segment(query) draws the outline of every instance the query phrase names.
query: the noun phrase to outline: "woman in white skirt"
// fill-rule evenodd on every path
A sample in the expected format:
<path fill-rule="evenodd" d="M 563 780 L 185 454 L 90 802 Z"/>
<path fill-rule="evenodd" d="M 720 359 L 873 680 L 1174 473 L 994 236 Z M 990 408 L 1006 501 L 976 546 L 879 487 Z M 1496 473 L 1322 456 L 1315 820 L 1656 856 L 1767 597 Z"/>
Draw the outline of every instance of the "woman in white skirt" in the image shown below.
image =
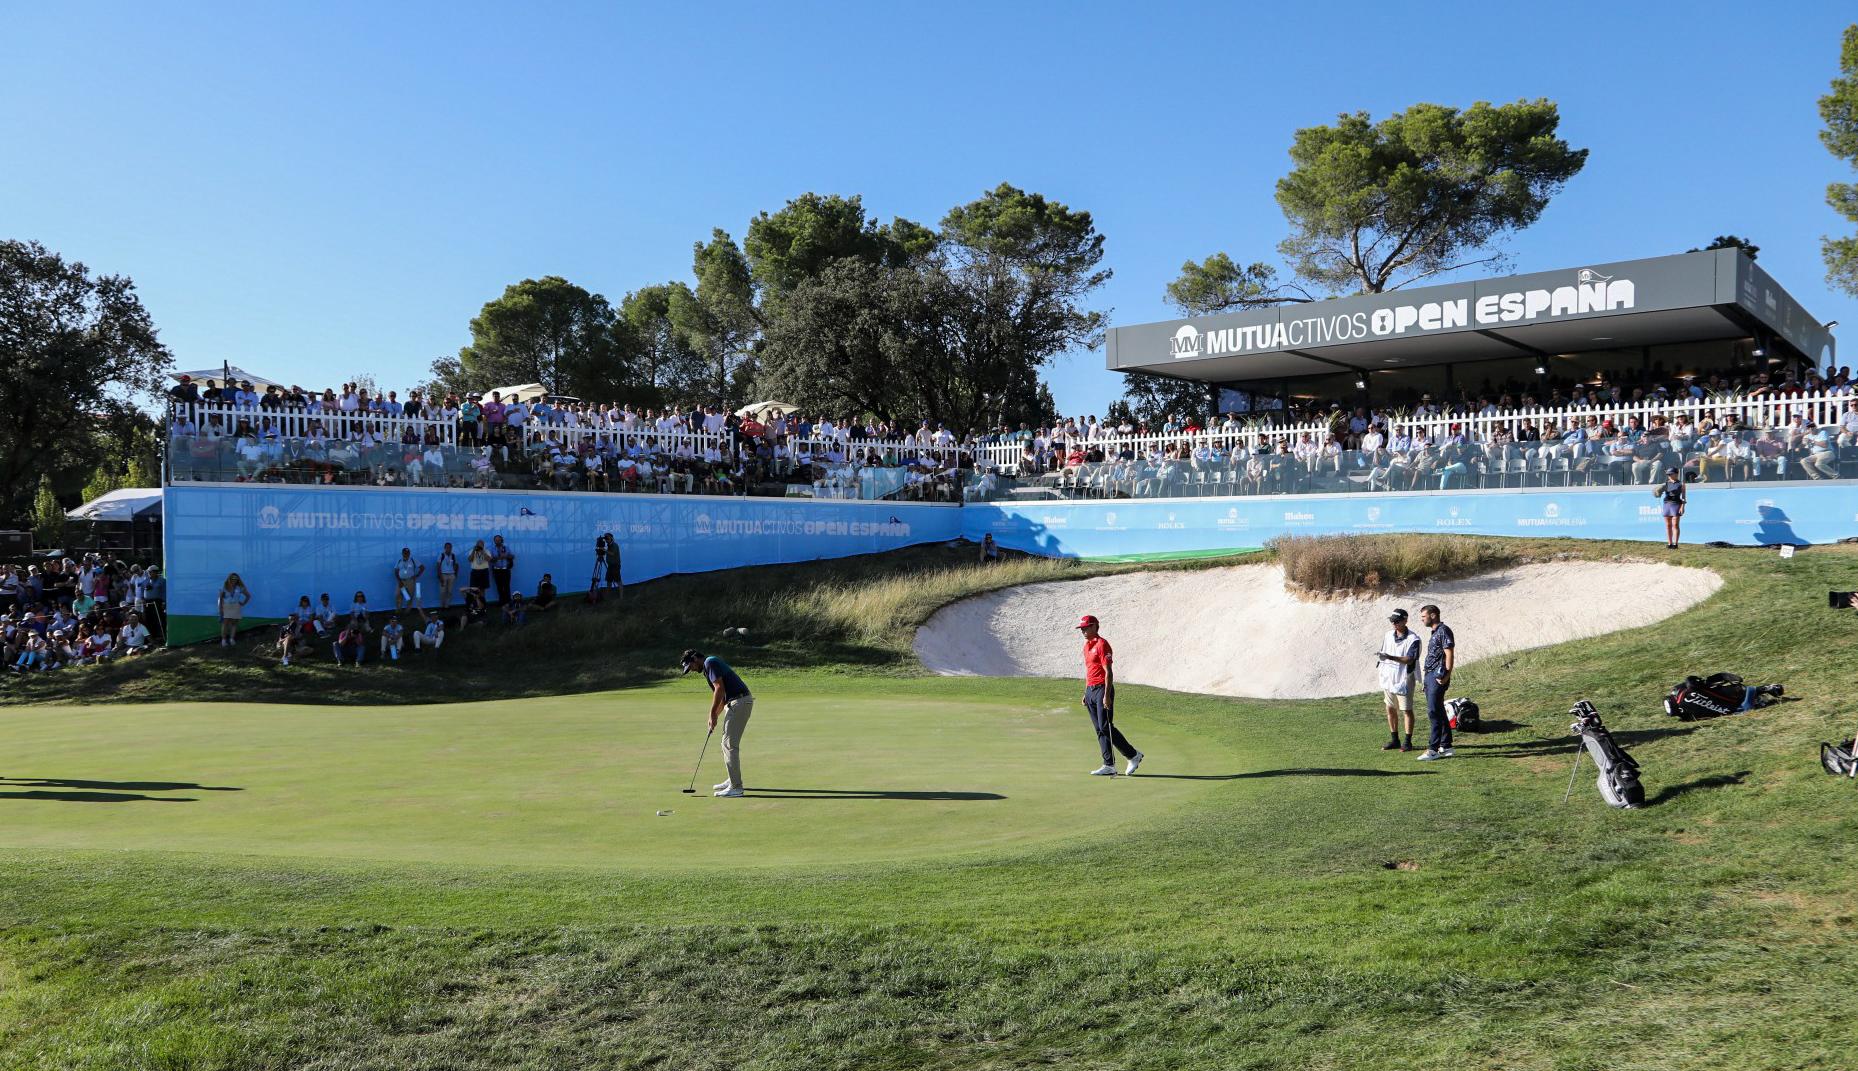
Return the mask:
<path fill-rule="evenodd" d="M 244 606 L 250 602 L 250 592 L 238 574 L 234 572 L 228 575 L 218 595 L 218 611 L 222 646 L 233 646 Z"/>

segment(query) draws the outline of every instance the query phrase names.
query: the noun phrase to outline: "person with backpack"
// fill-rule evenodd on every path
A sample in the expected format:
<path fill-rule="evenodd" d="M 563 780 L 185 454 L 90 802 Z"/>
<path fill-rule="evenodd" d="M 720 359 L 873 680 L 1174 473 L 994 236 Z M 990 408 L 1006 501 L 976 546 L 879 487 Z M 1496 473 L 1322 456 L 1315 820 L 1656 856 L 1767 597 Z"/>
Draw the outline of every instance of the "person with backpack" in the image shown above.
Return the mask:
<path fill-rule="evenodd" d="M 1412 707 L 1414 672 L 1420 659 L 1422 645 L 1418 635 L 1407 628 L 1408 613 L 1403 609 L 1396 608 L 1388 617 L 1393 628 L 1384 636 L 1377 658 L 1379 683 L 1382 689 L 1390 738 L 1381 750 L 1411 751 L 1414 716 Z M 1404 744 L 1399 735 L 1402 718 L 1405 731 Z"/>
<path fill-rule="evenodd" d="M 418 606 L 417 582 L 425 570 L 425 566 L 412 557 L 410 548 L 403 546 L 399 559 L 394 563 L 393 572 L 396 581 L 395 592 L 395 609 L 398 613 L 408 606 Z"/>
<path fill-rule="evenodd" d="M 436 572 L 439 588 L 439 597 L 438 608 L 442 611 L 448 609 L 459 574 L 459 562 L 451 542 L 445 542 L 436 562 Z"/>

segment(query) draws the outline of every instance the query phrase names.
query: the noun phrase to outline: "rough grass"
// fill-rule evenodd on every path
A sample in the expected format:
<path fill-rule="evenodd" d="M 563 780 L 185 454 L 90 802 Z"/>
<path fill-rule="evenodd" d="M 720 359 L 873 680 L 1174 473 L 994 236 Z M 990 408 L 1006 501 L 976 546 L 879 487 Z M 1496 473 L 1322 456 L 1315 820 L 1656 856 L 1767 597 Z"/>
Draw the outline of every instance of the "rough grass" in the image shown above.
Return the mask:
<path fill-rule="evenodd" d="M 1282 566 L 1287 582 L 1295 589 L 1317 594 L 1339 594 L 1399 590 L 1423 581 L 1453 579 L 1501 568 L 1517 562 L 1519 554 L 1512 541 L 1447 535 L 1406 534 L 1378 536 L 1281 536 L 1267 544 Z"/>
<path fill-rule="evenodd" d="M 1291 703 L 1219 699 L 1123 687 L 1117 718 L 1139 743 L 1142 725 L 1163 722 L 1248 756 L 1179 810 L 1122 835 L 949 862 L 676 875 L 356 864 L 315 866 L 248 857 L 0 850 L 0 1067 L 42 1069 L 935 1068 L 1358 1068 L 1677 1071 L 1851 1067 L 1858 879 L 1845 848 L 1858 834 L 1858 794 L 1817 770 L 1816 742 L 1851 734 L 1858 625 L 1823 602 L 1858 574 L 1858 548 L 1812 548 L 1787 561 L 1757 550 L 1683 549 L 1671 561 L 1722 572 L 1725 587 L 1702 605 L 1655 626 L 1466 665 L 1455 690 L 1478 698 L 1493 732 L 1460 740 L 1459 758 L 1435 766 L 1380 752 L 1379 706 L 1364 697 Z M 789 686 L 865 687 L 873 670 L 928 695 L 952 682 L 908 679 L 907 639 L 774 640 L 741 656 L 785 661 Z M 1605 809 L 1585 775 L 1566 805 L 1568 704 L 1590 697 L 1643 766 L 1651 806 L 1632 813 Z M 1786 683 L 1791 702 L 1749 715 L 1678 725 L 1658 712 L 1658 696 L 1684 673 L 1716 670 Z M 227 684 L 273 687 L 302 702 L 304 682 L 338 684 L 332 668 L 270 686 L 270 667 L 242 658 L 151 663 L 162 674 L 223 663 Z M 546 689 L 593 673 L 546 653 L 500 665 L 500 687 Z M 982 683 L 994 700 L 1074 713 L 1074 684 L 1020 679 Z M 784 572 L 788 592 L 887 579 L 879 563 L 821 563 Z M 1517 557 L 1644 555 L 1643 545 L 1526 542 Z M 452 669 L 380 670 L 393 689 L 431 698 L 450 687 Z M 619 660 L 604 607 L 582 621 Z M 673 621 L 673 603 L 642 590 L 640 612 Z M 908 595 L 870 604 L 912 618 Z M 0 800 L 4 808 L 86 804 Z M 1107 787 L 1141 791 L 1140 776 Z"/>

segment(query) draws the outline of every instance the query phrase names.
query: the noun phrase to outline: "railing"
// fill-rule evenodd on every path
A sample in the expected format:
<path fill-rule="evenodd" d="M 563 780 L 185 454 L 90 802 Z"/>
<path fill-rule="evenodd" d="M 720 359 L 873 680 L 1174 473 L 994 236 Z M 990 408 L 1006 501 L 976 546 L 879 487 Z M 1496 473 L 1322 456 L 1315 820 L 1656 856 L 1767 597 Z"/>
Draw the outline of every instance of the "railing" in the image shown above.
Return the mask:
<path fill-rule="evenodd" d="M 1673 423 L 1681 414 L 1693 427 L 1707 415 L 1720 426 L 1733 418 L 1742 428 L 1784 427 L 1796 417 L 1813 425 L 1837 423 L 1854 396 L 1827 392 L 1808 395 L 1685 399 L 1672 402 L 1517 409 L 1488 414 L 1415 416 L 1384 413 L 1377 414 L 1390 433 L 1421 434 L 1436 442 L 1458 431 L 1476 442 L 1487 442 L 1501 429 L 1515 439 L 1525 426 L 1549 424 L 1565 431 L 1570 421 L 1612 423 L 1621 428 L 1634 416 L 1647 426 L 1654 415 Z M 1254 424 L 1236 428 L 1214 428 L 1186 434 L 1084 438 L 1053 435 L 1041 468 L 1052 466 L 1052 454 L 1062 463 L 1064 452 L 1074 447 L 1101 449 L 1106 458 L 1157 456 L 1176 446 L 1190 450 L 1206 445 L 1256 452 L 1263 443 L 1294 442 L 1307 435 L 1319 445 L 1332 437 L 1330 421 L 1285 425 Z M 979 447 L 981 464 L 994 466 L 1002 473 L 1017 474 L 1027 446 L 1024 441 L 989 443 Z"/>

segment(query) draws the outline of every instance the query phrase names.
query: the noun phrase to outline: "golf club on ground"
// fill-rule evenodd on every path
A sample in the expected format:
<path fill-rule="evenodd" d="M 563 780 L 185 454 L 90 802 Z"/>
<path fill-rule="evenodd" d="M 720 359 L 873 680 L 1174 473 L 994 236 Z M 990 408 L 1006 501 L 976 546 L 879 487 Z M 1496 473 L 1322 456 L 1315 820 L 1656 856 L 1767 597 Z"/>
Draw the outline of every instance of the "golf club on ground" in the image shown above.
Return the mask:
<path fill-rule="evenodd" d="M 707 745 L 714 731 L 713 726 L 706 734 L 705 740 L 695 767 L 694 766 L 689 786 L 681 792 L 685 794 L 695 794 L 694 786 L 697 775 L 704 757 L 707 752 Z"/>

